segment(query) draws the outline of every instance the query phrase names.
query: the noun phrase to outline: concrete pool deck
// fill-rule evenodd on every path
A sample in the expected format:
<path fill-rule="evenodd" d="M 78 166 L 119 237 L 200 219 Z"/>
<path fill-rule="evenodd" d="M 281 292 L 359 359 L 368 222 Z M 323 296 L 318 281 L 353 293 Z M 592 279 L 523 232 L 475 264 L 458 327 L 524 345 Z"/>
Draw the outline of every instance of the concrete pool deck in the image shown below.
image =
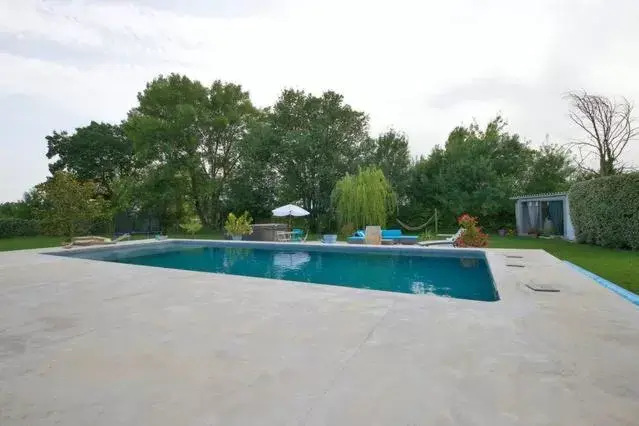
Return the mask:
<path fill-rule="evenodd" d="M 638 425 L 639 419 L 639 309 L 541 250 L 485 250 L 501 301 L 485 302 L 386 292 L 131 265 L 45 255 L 46 249 L 0 253 L 0 425 L 11 425 L 323 425 Z M 556 287 L 559 293 L 530 291 L 528 283 Z"/>

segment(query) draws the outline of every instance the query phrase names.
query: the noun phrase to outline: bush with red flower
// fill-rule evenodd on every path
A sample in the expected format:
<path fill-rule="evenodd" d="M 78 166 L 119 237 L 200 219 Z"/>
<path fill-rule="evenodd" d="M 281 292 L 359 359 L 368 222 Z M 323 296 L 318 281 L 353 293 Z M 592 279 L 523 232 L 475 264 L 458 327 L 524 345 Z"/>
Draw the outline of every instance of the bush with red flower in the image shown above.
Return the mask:
<path fill-rule="evenodd" d="M 477 224 L 477 218 L 473 217 L 468 214 L 463 214 L 458 219 L 458 223 L 464 230 L 460 237 L 455 240 L 455 246 L 460 247 L 486 247 L 488 244 L 488 235 L 482 232 L 481 228 Z"/>

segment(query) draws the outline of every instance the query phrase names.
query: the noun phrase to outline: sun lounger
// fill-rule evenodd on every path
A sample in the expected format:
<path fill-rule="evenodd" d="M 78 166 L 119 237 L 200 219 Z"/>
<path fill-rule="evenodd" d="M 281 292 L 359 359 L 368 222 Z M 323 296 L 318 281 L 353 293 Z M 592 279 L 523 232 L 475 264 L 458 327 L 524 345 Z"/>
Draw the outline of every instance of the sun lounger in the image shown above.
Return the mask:
<path fill-rule="evenodd" d="M 382 230 L 382 240 L 391 240 L 395 242 L 393 243 L 399 244 L 403 244 L 412 245 L 418 243 L 418 236 L 413 236 L 403 235 L 401 229 L 392 229 L 388 230 Z"/>
<path fill-rule="evenodd" d="M 353 236 L 347 238 L 347 243 L 352 244 L 364 244 L 365 240 L 365 232 L 362 230 L 357 230 L 353 235 Z"/>
<path fill-rule="evenodd" d="M 126 239 L 130 239 L 130 234 L 124 234 L 113 240 L 109 238 L 97 236 L 87 236 L 77 237 L 73 238 L 71 243 L 64 246 L 65 248 L 69 248 L 77 246 L 84 247 L 82 246 L 103 245 L 108 245 L 115 244 Z"/>
<path fill-rule="evenodd" d="M 419 241 L 417 236 L 411 236 L 403 235 L 400 229 L 392 229 L 390 230 L 381 230 L 381 238 L 382 244 L 386 245 L 395 244 L 406 244 L 410 245 L 415 244 Z M 352 236 L 347 238 L 347 242 L 350 244 L 365 244 L 365 232 L 362 230 L 358 230 Z"/>
<path fill-rule="evenodd" d="M 439 240 L 423 241 L 419 242 L 418 245 L 423 246 L 446 245 L 453 245 L 458 238 L 463 234 L 464 230 L 464 228 L 459 228 L 459 230 L 453 235 L 443 240 Z"/>

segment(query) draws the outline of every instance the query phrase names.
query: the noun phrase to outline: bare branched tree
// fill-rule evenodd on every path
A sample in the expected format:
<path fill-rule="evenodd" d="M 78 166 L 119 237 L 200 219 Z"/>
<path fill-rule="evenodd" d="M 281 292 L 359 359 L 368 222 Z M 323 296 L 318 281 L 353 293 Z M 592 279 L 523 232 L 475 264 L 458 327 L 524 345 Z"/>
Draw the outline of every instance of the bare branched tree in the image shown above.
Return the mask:
<path fill-rule="evenodd" d="M 634 105 L 625 98 L 619 100 L 597 95 L 592 95 L 584 92 L 571 92 L 565 96 L 573 107 L 568 117 L 586 133 L 586 137 L 570 143 L 571 147 L 575 148 L 581 160 L 579 165 L 583 172 L 606 176 L 622 172 L 625 168 L 620 158 L 630 141 L 635 140 L 639 134 L 639 128 L 636 124 L 633 114 Z M 590 169 L 588 165 L 595 157 L 599 164 L 598 170 Z"/>

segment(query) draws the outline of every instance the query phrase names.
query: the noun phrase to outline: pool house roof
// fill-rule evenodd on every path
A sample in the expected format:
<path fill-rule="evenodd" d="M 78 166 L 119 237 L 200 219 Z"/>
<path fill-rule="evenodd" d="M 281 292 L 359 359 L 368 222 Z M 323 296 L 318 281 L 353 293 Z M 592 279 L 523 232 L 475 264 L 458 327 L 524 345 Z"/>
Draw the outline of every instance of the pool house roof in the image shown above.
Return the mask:
<path fill-rule="evenodd" d="M 567 192 L 554 192 L 550 193 L 543 193 L 524 195 L 520 195 L 509 198 L 512 200 L 526 199 L 543 198 L 558 197 L 567 195 Z"/>

